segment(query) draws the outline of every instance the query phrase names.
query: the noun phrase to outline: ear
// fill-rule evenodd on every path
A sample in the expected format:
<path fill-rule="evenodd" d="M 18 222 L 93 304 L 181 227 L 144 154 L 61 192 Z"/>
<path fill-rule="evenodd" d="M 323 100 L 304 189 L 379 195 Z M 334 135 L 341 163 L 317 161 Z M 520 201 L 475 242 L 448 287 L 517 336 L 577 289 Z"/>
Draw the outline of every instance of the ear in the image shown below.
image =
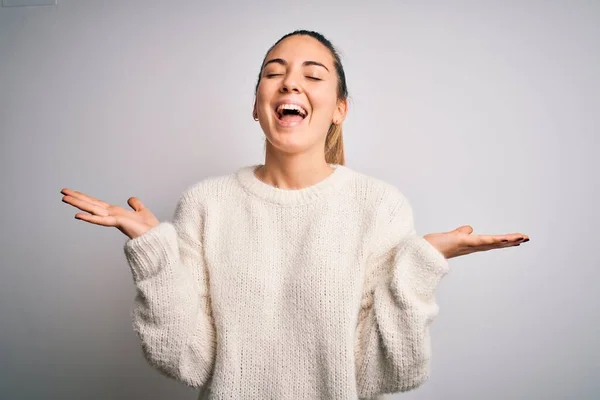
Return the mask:
<path fill-rule="evenodd" d="M 254 120 L 258 120 L 257 106 L 256 99 L 255 97 L 253 107 L 253 118 Z"/>
<path fill-rule="evenodd" d="M 332 122 L 337 125 L 340 125 L 344 121 L 347 114 L 348 108 L 348 101 L 347 99 L 343 99 L 338 101 L 333 115 Z"/>

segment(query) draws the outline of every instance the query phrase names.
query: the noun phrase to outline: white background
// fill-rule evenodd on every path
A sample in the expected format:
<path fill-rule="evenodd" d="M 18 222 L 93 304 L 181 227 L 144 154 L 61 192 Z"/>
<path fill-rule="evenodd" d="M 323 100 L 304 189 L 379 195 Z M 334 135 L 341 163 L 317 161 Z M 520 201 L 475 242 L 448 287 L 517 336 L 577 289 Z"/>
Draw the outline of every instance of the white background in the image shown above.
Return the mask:
<path fill-rule="evenodd" d="M 352 101 L 344 132 L 348 167 L 396 184 L 412 202 L 419 234 L 449 230 L 470 223 L 477 233 L 527 233 L 532 241 L 517 247 L 474 254 L 449 260 L 452 269 L 436 292 L 441 313 L 432 326 L 433 352 L 431 378 L 421 389 L 388 398 L 416 399 L 593 399 L 600 395 L 598 203 L 600 80 L 600 1 L 291 1 L 213 2 L 187 1 L 58 1 L 57 6 L 0 8 L 0 227 L 0 399 L 195 399 L 195 392 L 156 373 L 144 360 L 129 318 L 135 292 L 122 249 L 126 237 L 117 230 L 72 219 L 78 209 L 61 202 L 60 190 L 66 186 L 126 207 L 127 197 L 138 196 L 161 220 L 170 219 L 180 193 L 192 183 L 211 176 L 229 174 L 242 165 L 263 161 L 263 133 L 252 117 L 253 90 L 264 53 L 279 37 L 298 28 L 323 32 L 341 51 Z"/>

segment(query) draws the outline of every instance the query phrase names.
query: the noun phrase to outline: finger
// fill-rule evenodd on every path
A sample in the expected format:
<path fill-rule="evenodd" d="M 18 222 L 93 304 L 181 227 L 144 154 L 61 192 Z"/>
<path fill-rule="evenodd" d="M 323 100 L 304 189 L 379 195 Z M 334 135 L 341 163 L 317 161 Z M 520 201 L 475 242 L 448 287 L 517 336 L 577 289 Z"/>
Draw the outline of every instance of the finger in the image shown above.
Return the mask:
<path fill-rule="evenodd" d="M 468 225 L 464 225 L 457 228 L 454 230 L 463 233 L 471 234 L 473 231 L 473 230 L 472 226 Z"/>
<path fill-rule="evenodd" d="M 494 246 L 493 249 L 498 248 L 498 249 L 503 248 L 512 247 L 516 247 L 520 246 L 521 243 L 511 242 L 507 243 L 504 243 Z"/>
<path fill-rule="evenodd" d="M 523 243 L 529 240 L 525 239 L 521 237 L 522 238 L 513 238 L 512 240 L 504 239 L 491 245 L 492 248 L 501 248 L 518 246 L 522 243 Z"/>
<path fill-rule="evenodd" d="M 464 238 L 465 245 L 468 247 L 479 247 L 493 245 L 493 244 L 501 242 L 501 240 L 494 236 L 490 235 L 471 235 Z"/>
<path fill-rule="evenodd" d="M 472 252 L 486 251 L 499 248 L 511 247 L 520 245 L 521 241 L 502 239 L 502 236 L 482 235 L 478 235 L 478 237 L 473 238 L 464 250 Z"/>
<path fill-rule="evenodd" d="M 518 235 L 512 236 L 507 240 L 508 243 L 515 244 L 520 244 L 529 241 L 529 237 L 526 235 L 516 234 Z"/>
<path fill-rule="evenodd" d="M 66 188 L 65 188 L 60 192 L 62 193 L 87 202 L 91 204 L 94 204 L 101 207 L 107 208 L 111 206 L 110 204 L 101 200 L 81 192 L 73 190 Z"/>
<path fill-rule="evenodd" d="M 517 233 L 516 234 L 496 235 L 477 235 L 483 239 L 481 243 L 485 244 L 508 243 L 517 243 L 529 240 L 528 237 L 529 236 Z"/>
<path fill-rule="evenodd" d="M 519 246 L 522 243 L 520 242 L 502 242 L 500 243 L 495 245 L 494 248 L 502 248 Z"/>
<path fill-rule="evenodd" d="M 492 245 L 486 246 L 482 246 L 478 248 L 476 248 L 476 251 L 484 251 L 509 247 L 515 247 L 520 246 L 521 243 L 524 243 L 522 242 L 499 242 L 501 243 L 496 243 Z"/>
<path fill-rule="evenodd" d="M 528 239 L 528 236 L 524 234 L 520 233 L 510 233 L 512 234 L 499 235 L 501 236 L 509 241 L 516 241 L 520 239 Z"/>
<path fill-rule="evenodd" d="M 63 197 L 63 202 L 70 204 L 74 206 L 83 211 L 100 216 L 108 216 L 110 215 L 109 211 L 105 208 L 88 202 L 71 196 L 70 195 Z"/>
<path fill-rule="evenodd" d="M 81 213 L 77 213 L 75 216 L 76 219 L 79 219 L 93 224 L 112 227 L 116 226 L 116 218 L 111 216 L 99 216 L 88 214 Z"/>
<path fill-rule="evenodd" d="M 519 234 L 511 234 L 507 235 L 472 235 L 464 239 L 465 246 L 458 250 L 458 255 L 464 255 L 476 252 L 486 251 L 495 249 L 520 246 L 520 244 L 529 241 L 529 237 L 527 235 Z"/>
<path fill-rule="evenodd" d="M 127 202 L 130 206 L 130 207 L 136 211 L 142 211 L 146 208 L 139 198 L 135 197 L 130 197 Z"/>

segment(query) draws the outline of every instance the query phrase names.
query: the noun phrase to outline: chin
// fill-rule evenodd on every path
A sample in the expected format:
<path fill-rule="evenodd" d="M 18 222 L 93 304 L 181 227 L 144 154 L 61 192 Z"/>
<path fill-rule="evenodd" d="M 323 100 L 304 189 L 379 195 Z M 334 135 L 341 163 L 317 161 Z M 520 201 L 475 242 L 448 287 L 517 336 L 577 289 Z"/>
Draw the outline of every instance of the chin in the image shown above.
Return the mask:
<path fill-rule="evenodd" d="M 307 152 L 314 148 L 316 146 L 320 146 L 320 141 L 314 141 L 296 140 L 300 138 L 289 138 L 279 139 L 279 140 L 271 138 L 268 139 L 271 144 L 277 151 L 288 154 L 295 154 Z"/>
<path fill-rule="evenodd" d="M 269 141 L 273 147 L 274 147 L 279 151 L 287 153 L 296 153 L 301 152 L 311 147 L 310 143 L 305 143 L 295 140 L 276 140 L 270 139 Z"/>

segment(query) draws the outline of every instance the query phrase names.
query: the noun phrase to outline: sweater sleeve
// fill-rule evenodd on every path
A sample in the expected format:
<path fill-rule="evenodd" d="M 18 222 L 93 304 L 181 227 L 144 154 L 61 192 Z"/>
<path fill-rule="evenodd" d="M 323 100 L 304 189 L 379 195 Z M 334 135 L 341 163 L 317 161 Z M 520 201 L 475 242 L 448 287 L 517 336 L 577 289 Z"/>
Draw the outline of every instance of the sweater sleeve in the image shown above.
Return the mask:
<path fill-rule="evenodd" d="M 392 205 L 383 207 L 382 227 L 375 235 L 376 239 L 367 266 L 357 329 L 356 358 L 357 387 L 360 398 L 369 398 L 386 393 L 404 392 L 419 386 L 428 379 L 431 354 L 431 345 L 429 327 L 438 313 L 438 306 L 435 301 L 434 292 L 440 280 L 449 271 L 449 265 L 443 254 L 415 232 L 412 208 L 407 198 L 401 195 L 399 200 Z"/>
<path fill-rule="evenodd" d="M 133 326 L 141 342 L 143 353 L 147 361 L 163 374 L 191 387 L 205 387 L 209 381 L 213 368 L 216 349 L 215 332 L 210 303 L 208 273 L 203 259 L 202 234 L 202 211 L 187 191 L 179 200 L 172 222 L 162 222 L 142 235 L 127 241 L 123 248 L 132 273 L 137 293 L 132 312 Z"/>

